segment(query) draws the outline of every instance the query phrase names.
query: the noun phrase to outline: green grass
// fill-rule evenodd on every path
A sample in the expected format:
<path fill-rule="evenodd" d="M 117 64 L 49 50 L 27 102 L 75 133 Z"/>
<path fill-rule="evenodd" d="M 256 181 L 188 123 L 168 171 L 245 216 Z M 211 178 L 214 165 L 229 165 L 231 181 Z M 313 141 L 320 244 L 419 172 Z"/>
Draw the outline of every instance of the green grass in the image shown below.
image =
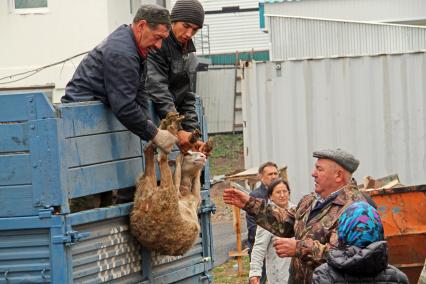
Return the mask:
<path fill-rule="evenodd" d="M 243 144 L 243 134 L 225 134 L 223 135 L 216 135 L 212 136 L 214 141 L 214 148 L 210 157 L 211 173 L 212 176 L 217 175 L 228 174 L 238 169 L 242 169 L 244 167 L 243 162 L 243 155 L 244 151 Z"/>
<path fill-rule="evenodd" d="M 236 267 L 233 266 L 237 264 L 236 258 L 229 261 L 221 265 L 216 267 L 212 270 L 213 278 L 214 283 L 218 283 L 220 284 L 225 283 L 240 284 L 244 284 L 248 283 L 249 267 L 249 259 L 246 255 L 243 259 L 243 273 L 239 276 Z"/>
<path fill-rule="evenodd" d="M 211 156 L 213 158 L 225 158 L 234 159 L 238 158 L 241 151 L 243 151 L 243 134 L 225 134 L 223 135 L 216 135 L 212 136 L 215 143 L 215 147 L 213 152 Z"/>

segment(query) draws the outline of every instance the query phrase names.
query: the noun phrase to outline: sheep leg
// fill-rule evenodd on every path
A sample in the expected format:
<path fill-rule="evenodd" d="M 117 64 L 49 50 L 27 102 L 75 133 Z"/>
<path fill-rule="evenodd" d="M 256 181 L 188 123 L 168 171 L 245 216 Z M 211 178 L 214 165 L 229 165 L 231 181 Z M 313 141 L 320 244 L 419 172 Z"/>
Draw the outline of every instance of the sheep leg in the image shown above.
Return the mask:
<path fill-rule="evenodd" d="M 154 146 L 151 141 L 145 148 L 144 150 L 145 164 L 145 171 L 143 177 L 142 177 L 149 186 L 146 187 L 149 188 L 155 189 L 157 184 L 157 180 L 155 172 L 154 157 Z"/>
<path fill-rule="evenodd" d="M 166 188 L 172 187 L 173 183 L 173 178 L 171 170 L 168 164 L 168 155 L 164 152 L 160 150 L 158 158 L 159 162 L 160 171 L 161 177 L 160 186 L 163 188 L 168 187 Z"/>
<path fill-rule="evenodd" d="M 183 160 L 183 155 L 181 152 L 176 158 L 175 170 L 174 177 L 174 184 L 177 190 L 179 191 L 181 182 L 181 172 Z"/>
<path fill-rule="evenodd" d="M 201 201 L 201 196 L 200 192 L 201 188 L 201 183 L 200 179 L 201 175 L 201 171 L 198 171 L 193 180 L 192 185 L 191 192 L 194 197 L 196 203 L 197 208 Z"/>

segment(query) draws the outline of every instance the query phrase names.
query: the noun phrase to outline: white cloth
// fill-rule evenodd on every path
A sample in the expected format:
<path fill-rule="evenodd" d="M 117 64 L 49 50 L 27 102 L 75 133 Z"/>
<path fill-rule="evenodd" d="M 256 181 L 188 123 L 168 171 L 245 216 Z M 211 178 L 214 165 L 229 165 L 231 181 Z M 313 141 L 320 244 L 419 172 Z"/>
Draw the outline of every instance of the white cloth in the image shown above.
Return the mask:
<path fill-rule="evenodd" d="M 289 268 L 291 260 L 291 257 L 282 258 L 277 255 L 273 246 L 273 241 L 274 235 L 270 232 L 259 226 L 258 225 L 256 233 L 255 241 L 252 252 L 250 265 L 249 278 L 255 276 L 261 276 L 262 272 L 263 260 L 266 259 L 266 273 L 269 284 L 284 283 L 288 283 L 289 273 Z M 296 206 L 290 203 L 289 203 L 289 208 Z"/>

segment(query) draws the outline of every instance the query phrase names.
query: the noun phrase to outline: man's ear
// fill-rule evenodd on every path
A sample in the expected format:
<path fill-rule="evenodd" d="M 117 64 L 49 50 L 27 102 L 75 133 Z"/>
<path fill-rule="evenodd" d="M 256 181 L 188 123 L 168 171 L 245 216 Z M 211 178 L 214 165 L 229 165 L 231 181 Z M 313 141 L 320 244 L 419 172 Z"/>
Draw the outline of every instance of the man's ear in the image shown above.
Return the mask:
<path fill-rule="evenodd" d="M 141 30 L 146 26 L 147 22 L 146 20 L 139 20 L 141 21 L 137 22 L 137 25 Z"/>
<path fill-rule="evenodd" d="M 344 181 L 345 178 L 343 170 L 339 169 L 338 169 L 335 174 L 336 174 L 336 182 L 340 182 L 339 183 L 343 181 Z"/>

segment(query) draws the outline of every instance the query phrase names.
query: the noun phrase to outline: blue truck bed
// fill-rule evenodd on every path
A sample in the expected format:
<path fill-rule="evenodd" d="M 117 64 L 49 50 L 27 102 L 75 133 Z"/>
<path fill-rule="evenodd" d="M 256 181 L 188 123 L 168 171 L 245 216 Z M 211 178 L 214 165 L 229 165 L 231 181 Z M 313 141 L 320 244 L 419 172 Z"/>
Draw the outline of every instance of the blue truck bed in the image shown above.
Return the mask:
<path fill-rule="evenodd" d="M 27 93 L 23 94 L 0 94 L 0 283 L 200 283 L 209 283 L 213 260 L 210 215 L 215 206 L 211 204 L 209 192 L 209 168 L 207 163 L 203 175 L 202 204 L 199 211 L 201 229 L 200 238 L 189 252 L 180 257 L 162 256 L 141 247 L 132 237 L 129 231 L 129 214 L 133 202 L 86 210 L 74 213 L 70 213 L 70 200 L 98 193 L 127 189 L 134 186 L 136 178 L 144 168 L 143 141 L 126 129 L 102 103 L 96 102 L 52 105 L 44 93 Z M 206 120 L 203 115 L 200 100 L 197 100 L 197 110 L 203 130 L 203 139 L 207 138 Z"/>

